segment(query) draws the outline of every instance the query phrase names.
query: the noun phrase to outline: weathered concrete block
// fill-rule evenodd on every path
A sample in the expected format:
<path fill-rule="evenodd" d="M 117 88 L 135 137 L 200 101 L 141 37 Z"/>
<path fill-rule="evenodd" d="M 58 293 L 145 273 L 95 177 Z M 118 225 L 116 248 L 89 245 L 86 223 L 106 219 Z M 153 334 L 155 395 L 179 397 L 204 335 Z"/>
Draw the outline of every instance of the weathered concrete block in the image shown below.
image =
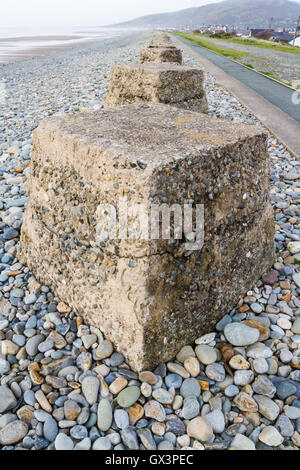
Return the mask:
<path fill-rule="evenodd" d="M 160 33 L 159 33 L 154 37 L 149 46 L 150 47 L 170 47 L 174 46 L 172 42 L 171 37 L 167 34 L 162 32 Z"/>
<path fill-rule="evenodd" d="M 131 366 L 138 371 L 151 368 L 173 357 L 183 345 L 190 343 L 203 333 L 210 331 L 218 320 L 235 306 L 239 299 L 272 264 L 274 227 L 273 213 L 269 201 L 269 171 L 266 136 L 260 128 L 211 118 L 204 115 L 160 104 L 145 104 L 113 108 L 73 115 L 56 116 L 43 121 L 34 132 L 34 145 L 28 187 L 29 197 L 22 228 L 19 257 L 22 262 L 26 263 L 40 282 L 47 285 L 89 323 L 101 327 L 107 336 L 125 356 Z M 145 204 L 148 210 L 153 205 L 204 207 L 205 224 L 204 245 L 190 251 L 184 242 L 190 239 L 192 227 L 187 227 L 180 239 L 135 239 L 131 233 L 123 240 L 119 233 L 104 239 L 99 237 L 99 225 L 103 224 L 101 204 L 107 204 L 120 231 L 124 230 L 119 203 L 120 197 L 130 208 L 134 204 Z M 129 214 L 129 231 L 136 218 Z M 112 214 L 111 206 L 117 207 L 116 214 Z"/>
<path fill-rule="evenodd" d="M 140 63 L 154 62 L 161 63 L 167 62 L 170 63 L 177 63 L 182 65 L 183 59 L 181 51 L 175 47 L 150 47 L 142 50 L 141 54 Z"/>
<path fill-rule="evenodd" d="M 207 113 L 207 102 L 205 92 L 203 88 L 203 72 L 197 68 L 185 67 L 176 64 L 166 63 L 146 63 L 144 64 L 116 65 L 112 69 L 109 89 L 105 103 L 105 107 L 111 107 L 127 104 L 152 102 L 168 104 L 177 107 L 199 112 Z"/>

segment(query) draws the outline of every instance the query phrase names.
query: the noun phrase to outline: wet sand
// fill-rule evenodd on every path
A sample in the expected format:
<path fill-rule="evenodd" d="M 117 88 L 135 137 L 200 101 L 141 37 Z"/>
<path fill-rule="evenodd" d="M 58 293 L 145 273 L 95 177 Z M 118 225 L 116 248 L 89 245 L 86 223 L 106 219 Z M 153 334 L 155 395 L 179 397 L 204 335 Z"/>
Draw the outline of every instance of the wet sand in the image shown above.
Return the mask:
<path fill-rule="evenodd" d="M 78 40 L 83 38 L 82 36 L 78 36 L 76 35 L 72 36 L 64 35 L 66 36 L 63 35 L 59 36 L 24 36 L 20 37 L 2 38 L 0 36 L 0 44 L 6 42 L 15 42 L 24 41 L 22 42 L 31 41 L 63 41 L 74 40 L 78 39 Z"/>
<path fill-rule="evenodd" d="M 98 36 L 90 32 L 90 34 L 85 36 L 83 32 L 77 34 L 69 35 L 46 35 L 6 37 L 0 37 L 0 65 L 26 59 L 37 57 L 41 57 L 58 50 L 71 48 L 81 44 L 85 44 L 101 40 L 102 39 L 106 39 L 110 36 L 106 36 L 101 37 L 101 31 L 93 32 L 100 35 Z"/>
<path fill-rule="evenodd" d="M 73 47 L 79 43 L 79 42 L 69 44 L 65 43 L 59 45 L 47 46 L 45 47 L 41 46 L 37 46 L 30 49 L 20 50 L 14 52 L 8 53 L 7 51 L 3 54 L 1 51 L 1 41 L 0 44 L 0 64 L 3 64 L 20 60 L 23 60 L 29 58 L 37 57 L 41 57 L 53 52 L 63 49 L 67 49 Z M 86 39 L 81 42 L 90 42 L 93 40 Z"/>

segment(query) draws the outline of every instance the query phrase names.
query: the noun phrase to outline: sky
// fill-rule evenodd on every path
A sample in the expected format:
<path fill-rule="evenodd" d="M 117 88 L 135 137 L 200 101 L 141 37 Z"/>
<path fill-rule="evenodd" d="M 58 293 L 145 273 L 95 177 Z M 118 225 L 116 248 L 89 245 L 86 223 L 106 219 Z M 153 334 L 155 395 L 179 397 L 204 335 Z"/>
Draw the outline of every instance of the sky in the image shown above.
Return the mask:
<path fill-rule="evenodd" d="M 21 26 L 58 26 L 77 25 L 84 26 L 93 25 L 100 26 L 124 21 L 148 14 L 168 12 L 210 3 L 214 3 L 221 0 L 114 0 L 0 0 L 0 27 Z"/>
<path fill-rule="evenodd" d="M 178 10 L 217 2 L 222 0 L 110 0 L 0 0 L 0 27 L 59 26 L 98 26 L 116 23 L 132 19 L 144 15 Z"/>

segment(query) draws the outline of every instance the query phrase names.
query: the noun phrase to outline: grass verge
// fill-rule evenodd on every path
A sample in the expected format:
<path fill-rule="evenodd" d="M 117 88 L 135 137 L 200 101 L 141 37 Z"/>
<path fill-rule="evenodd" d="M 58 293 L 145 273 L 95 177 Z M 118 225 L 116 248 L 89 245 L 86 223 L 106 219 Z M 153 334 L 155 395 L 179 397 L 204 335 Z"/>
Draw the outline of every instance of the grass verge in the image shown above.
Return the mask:
<path fill-rule="evenodd" d="M 210 42 L 203 39 L 203 35 L 200 35 L 192 33 L 183 33 L 177 32 L 173 33 L 185 39 L 189 40 L 198 45 L 205 48 L 237 61 L 237 62 L 265 75 L 285 85 L 291 86 L 291 84 L 280 79 L 270 72 L 262 70 L 258 70 L 252 65 L 247 63 L 240 60 L 243 57 L 250 57 L 247 53 L 240 52 L 232 49 L 223 49 Z M 252 54 L 251 57 L 255 58 Z"/>
<path fill-rule="evenodd" d="M 204 47 L 212 51 L 220 54 L 226 57 L 230 57 L 236 60 L 240 59 L 239 58 L 248 56 L 248 54 L 243 52 L 237 51 L 233 49 L 227 49 L 229 48 L 223 49 L 208 41 L 206 41 L 200 36 L 195 34 L 181 33 L 175 33 L 179 36 L 186 39 L 190 40 L 196 44 L 200 46 Z"/>
<path fill-rule="evenodd" d="M 288 45 L 280 44 L 276 43 L 266 40 L 251 38 L 220 38 L 216 37 L 211 39 L 215 39 L 220 41 L 224 41 L 236 44 L 261 48 L 274 50 L 276 51 L 283 52 L 291 54 L 296 54 L 300 55 L 300 47 L 295 47 Z M 201 36 L 209 38 L 209 35 L 201 35 Z"/>
<path fill-rule="evenodd" d="M 258 70 L 258 72 L 278 81 L 283 84 L 286 85 L 291 86 L 291 84 L 280 79 L 270 72 L 262 70 Z"/>

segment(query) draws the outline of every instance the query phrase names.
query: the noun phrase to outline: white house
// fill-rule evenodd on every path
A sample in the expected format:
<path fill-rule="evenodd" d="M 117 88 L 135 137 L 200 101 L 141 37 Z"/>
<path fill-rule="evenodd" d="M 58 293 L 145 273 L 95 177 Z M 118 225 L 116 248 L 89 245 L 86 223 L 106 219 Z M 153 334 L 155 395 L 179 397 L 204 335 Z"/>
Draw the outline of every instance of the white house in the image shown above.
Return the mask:
<path fill-rule="evenodd" d="M 298 36 L 297 36 L 295 40 L 295 44 L 294 44 L 296 47 L 300 47 L 300 35 Z M 293 40 L 289 42 L 292 46 L 293 45 Z"/>

